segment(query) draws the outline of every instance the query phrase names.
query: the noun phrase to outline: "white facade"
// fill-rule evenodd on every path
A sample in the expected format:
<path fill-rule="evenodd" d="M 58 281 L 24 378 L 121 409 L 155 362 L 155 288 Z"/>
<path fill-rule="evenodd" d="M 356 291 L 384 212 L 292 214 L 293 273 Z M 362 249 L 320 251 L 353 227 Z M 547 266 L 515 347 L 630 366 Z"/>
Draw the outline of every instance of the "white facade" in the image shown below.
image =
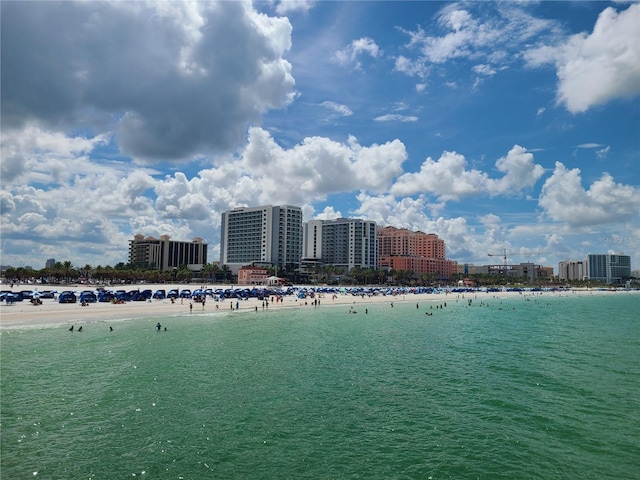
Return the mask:
<path fill-rule="evenodd" d="M 253 264 L 272 265 L 282 269 L 290 265 L 299 266 L 302 250 L 302 212 L 300 207 L 290 206 L 269 206 L 242 207 L 222 213 L 221 238 L 220 248 L 221 254 L 221 264 L 227 265 L 235 275 L 240 267 Z"/>
<path fill-rule="evenodd" d="M 566 260 L 558 263 L 558 276 L 559 280 L 564 281 L 579 281 L 584 280 L 587 276 L 587 261 L 572 261 Z"/>
<path fill-rule="evenodd" d="M 377 268 L 376 222 L 358 219 L 341 218 L 333 220 L 314 220 L 303 223 L 304 243 L 302 255 L 303 261 L 309 263 L 317 263 L 341 267 L 346 272 L 356 267 L 365 268 Z"/>

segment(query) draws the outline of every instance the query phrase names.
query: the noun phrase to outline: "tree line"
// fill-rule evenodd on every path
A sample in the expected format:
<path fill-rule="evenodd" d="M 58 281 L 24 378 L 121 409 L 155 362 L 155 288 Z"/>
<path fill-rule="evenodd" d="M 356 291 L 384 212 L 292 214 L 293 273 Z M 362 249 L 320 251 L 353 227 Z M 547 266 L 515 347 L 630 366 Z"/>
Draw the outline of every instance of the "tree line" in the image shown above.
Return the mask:
<path fill-rule="evenodd" d="M 3 276 L 9 282 L 37 281 L 42 283 L 51 284 L 84 283 L 107 284 L 159 283 L 171 283 L 175 282 L 188 283 L 196 278 L 196 273 L 191 270 L 184 265 L 169 271 L 163 271 L 138 265 L 119 263 L 114 266 L 92 266 L 87 264 L 83 267 L 74 266 L 71 261 L 63 261 L 39 270 L 9 267 L 5 271 Z M 203 266 L 198 278 L 203 277 L 211 281 L 218 281 L 222 283 L 231 283 L 233 279 L 230 268 L 226 265 L 219 266 L 218 264 L 209 263 Z"/>
<path fill-rule="evenodd" d="M 144 266 L 121 263 L 111 266 L 92 266 L 88 264 L 82 267 L 74 266 L 71 261 L 63 261 L 39 270 L 9 267 L 4 272 L 5 281 L 14 283 L 18 282 L 35 281 L 48 284 L 83 283 L 103 284 L 168 283 L 188 283 L 194 281 L 205 283 L 233 283 L 238 282 L 228 266 L 215 263 L 206 263 L 200 272 L 194 272 L 184 265 L 169 271 L 162 271 Z M 392 270 L 355 267 L 346 272 L 342 266 L 317 264 L 309 267 L 303 273 L 293 263 L 282 267 L 265 267 L 269 276 L 275 275 L 285 279 L 286 283 L 301 284 L 351 285 L 379 285 L 422 286 L 455 285 L 461 279 L 470 279 L 477 287 L 500 285 L 526 285 L 530 280 L 526 277 L 516 277 L 491 274 L 453 274 L 447 279 L 441 277 L 439 272 L 417 274 L 410 270 Z M 538 284 L 549 284 L 552 280 L 543 278 L 538 280 Z M 577 286 L 586 286 L 585 282 L 568 282 Z"/>

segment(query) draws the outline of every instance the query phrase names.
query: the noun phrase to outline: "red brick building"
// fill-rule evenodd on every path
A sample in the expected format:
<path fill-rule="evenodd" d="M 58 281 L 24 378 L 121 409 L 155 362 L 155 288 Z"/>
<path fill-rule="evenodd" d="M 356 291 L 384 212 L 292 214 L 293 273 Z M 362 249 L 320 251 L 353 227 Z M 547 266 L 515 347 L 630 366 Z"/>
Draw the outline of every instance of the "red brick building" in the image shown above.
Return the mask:
<path fill-rule="evenodd" d="M 419 231 L 414 232 L 389 226 L 377 228 L 378 267 L 396 270 L 410 270 L 419 276 L 423 274 L 436 274 L 437 278 L 449 278 L 455 270 L 455 261 L 447 260 L 444 240 L 440 239 L 436 234 L 431 233 L 427 234 Z"/>

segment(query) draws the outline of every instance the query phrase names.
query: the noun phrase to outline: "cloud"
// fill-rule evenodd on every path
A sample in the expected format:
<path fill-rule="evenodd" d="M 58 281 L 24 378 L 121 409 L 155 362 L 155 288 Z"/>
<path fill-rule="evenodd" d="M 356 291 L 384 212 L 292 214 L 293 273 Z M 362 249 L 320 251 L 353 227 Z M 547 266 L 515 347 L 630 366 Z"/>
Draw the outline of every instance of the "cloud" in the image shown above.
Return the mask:
<path fill-rule="evenodd" d="M 357 58 L 362 54 L 366 54 L 373 58 L 376 58 L 382 55 L 382 52 L 373 39 L 367 37 L 363 37 L 352 41 L 352 43 L 343 49 L 336 51 L 334 57 L 340 65 L 349 65 L 356 69 L 360 69 L 361 65 Z"/>
<path fill-rule="evenodd" d="M 244 171 L 250 172 L 260 196 L 256 200 L 261 203 L 267 200 L 271 203 L 275 198 L 294 204 L 302 204 L 313 199 L 322 200 L 329 194 L 346 191 L 370 190 L 376 192 L 381 191 L 389 187 L 393 179 L 402 172 L 402 164 L 407 158 L 405 147 L 398 139 L 381 145 L 374 144 L 368 147 L 360 145 L 354 137 L 350 137 L 347 143 L 341 143 L 322 137 L 307 137 L 299 144 L 287 150 L 277 145 L 269 133 L 262 129 L 252 128 L 249 133 L 248 145 L 242 153 L 242 166 Z"/>
<path fill-rule="evenodd" d="M 479 194 L 488 194 L 492 196 L 516 194 L 521 190 L 532 187 L 543 174 L 544 170 L 541 166 L 534 163 L 532 154 L 527 152 L 525 148 L 515 145 L 506 156 L 496 161 L 496 168 L 505 175 L 498 179 L 491 179 L 487 173 L 475 169 L 467 170 L 465 157 L 455 152 L 444 152 L 438 160 L 427 158 L 417 173 L 406 173 L 400 176 L 392 187 L 391 192 L 397 195 L 409 195 L 425 192 L 434 193 L 441 200 L 458 200 L 463 197 Z"/>
<path fill-rule="evenodd" d="M 552 64 L 556 67 L 558 79 L 557 103 L 562 104 L 572 113 L 579 113 L 617 98 L 631 98 L 640 94 L 640 30 L 637 25 L 640 14 L 640 4 L 635 3 L 620 13 L 610 6 L 601 12 L 591 34 L 582 33 L 574 35 L 562 43 L 556 46 L 547 45 L 532 49 L 525 54 L 525 58 L 530 66 L 537 67 L 547 64 Z"/>
<path fill-rule="evenodd" d="M 637 217 L 637 209 L 640 204 L 640 190 L 632 186 L 615 183 L 612 177 L 606 173 L 599 179 L 593 182 L 587 191 L 581 186 L 581 171 L 576 168 L 569 170 L 560 162 L 556 162 L 553 174 L 544 183 L 539 199 L 539 204 L 549 218 L 555 221 L 565 222 L 571 226 L 595 225 L 629 221 Z"/>
<path fill-rule="evenodd" d="M 325 220 L 331 220 L 340 218 L 344 217 L 340 211 L 336 211 L 333 206 L 326 206 L 323 211 L 318 214 L 314 216 L 314 219 Z"/>
<path fill-rule="evenodd" d="M 429 72 L 429 69 L 423 59 L 412 60 L 407 57 L 400 55 L 395 60 L 394 70 L 405 74 L 409 76 L 416 76 L 420 78 L 426 78 Z"/>
<path fill-rule="evenodd" d="M 28 124 L 36 124 L 48 130 L 67 128 L 89 128 L 99 132 L 113 131 L 122 153 L 143 160 L 182 160 L 203 152 L 222 152 L 231 150 L 244 140 L 247 124 L 258 120 L 265 111 L 286 105 L 293 97 L 294 80 L 291 74 L 291 66 L 283 57 L 290 48 L 292 27 L 288 20 L 260 14 L 247 2 L 43 2 L 35 9 L 31 3 L 11 2 L 2 5 L 2 128 L 22 128 Z"/>
<path fill-rule="evenodd" d="M 430 65 L 439 65 L 454 61 L 471 59 L 476 63 L 472 68 L 475 73 L 487 76 L 493 76 L 507 64 L 518 58 L 519 49 L 530 43 L 535 36 L 545 34 L 553 36 L 557 35 L 559 28 L 556 21 L 537 18 L 528 13 L 524 5 L 504 3 L 496 4 L 492 16 L 486 16 L 482 10 L 460 3 L 449 3 L 438 12 L 437 27 L 426 32 L 421 27 L 414 31 L 398 29 L 410 37 L 406 48 L 411 52 L 417 52 L 417 56 L 402 55 L 396 58 L 395 70 L 413 76 L 425 77 L 430 72 Z"/>
<path fill-rule="evenodd" d="M 397 114 L 387 114 L 374 118 L 375 121 L 380 122 L 388 122 L 392 121 L 401 122 L 414 122 L 418 121 L 418 117 L 414 116 L 408 116 Z"/>
<path fill-rule="evenodd" d="M 350 116 L 354 113 L 345 105 L 339 104 L 335 102 L 330 101 L 326 101 L 321 103 L 321 107 L 322 106 L 333 111 L 341 116 Z"/>
<path fill-rule="evenodd" d="M 585 143 L 583 144 L 577 145 L 577 148 L 586 149 L 592 149 L 597 148 L 605 146 L 604 145 L 596 143 Z"/>
<path fill-rule="evenodd" d="M 92 167 L 82 160 L 97 147 L 105 145 L 110 141 L 109 135 L 102 134 L 89 138 L 82 136 L 69 136 L 54 131 L 44 130 L 33 124 L 27 124 L 21 129 L 3 129 L 0 138 L 0 153 L 2 158 L 1 171 L 2 185 L 17 183 L 38 183 L 63 182 L 75 175 L 85 173 Z"/>
<path fill-rule="evenodd" d="M 420 171 L 416 173 L 406 173 L 400 176 L 392 187 L 391 192 L 397 195 L 410 195 L 422 192 L 430 192 L 438 195 L 441 200 L 457 200 L 462 197 L 478 193 L 484 191 L 488 178 L 487 174 L 476 170 L 465 170 L 466 161 L 463 155 L 445 151 L 439 159 L 434 161 L 429 156 L 421 166 Z"/>
<path fill-rule="evenodd" d="M 376 222 L 380 226 L 392 225 L 399 228 L 420 229 L 424 229 L 428 220 L 424 212 L 427 206 L 425 198 L 421 196 L 417 198 L 404 197 L 398 200 L 395 196 L 387 194 L 375 195 L 373 196 L 361 191 L 357 198 L 361 205 L 354 212 L 355 214 Z"/>
<path fill-rule="evenodd" d="M 544 169 L 541 165 L 535 164 L 533 154 L 529 152 L 523 147 L 516 145 L 508 152 L 507 156 L 498 159 L 496 163 L 496 168 L 505 175 L 502 178 L 490 181 L 489 190 L 492 195 L 505 194 L 515 194 L 524 189 L 533 187 L 537 181 L 541 178 L 544 173 Z"/>
<path fill-rule="evenodd" d="M 492 76 L 496 74 L 497 70 L 486 64 L 482 64 L 478 65 L 475 65 L 472 69 L 475 73 L 480 74 L 486 76 Z"/>
<path fill-rule="evenodd" d="M 278 2 L 276 6 L 276 12 L 280 15 L 285 15 L 294 12 L 301 12 L 306 13 L 314 7 L 315 3 L 314 1 L 306 0 L 284 0 Z"/>
<path fill-rule="evenodd" d="M 610 150 L 610 146 L 607 146 L 603 148 L 596 151 L 596 155 L 601 159 L 605 159 L 608 155 Z"/>

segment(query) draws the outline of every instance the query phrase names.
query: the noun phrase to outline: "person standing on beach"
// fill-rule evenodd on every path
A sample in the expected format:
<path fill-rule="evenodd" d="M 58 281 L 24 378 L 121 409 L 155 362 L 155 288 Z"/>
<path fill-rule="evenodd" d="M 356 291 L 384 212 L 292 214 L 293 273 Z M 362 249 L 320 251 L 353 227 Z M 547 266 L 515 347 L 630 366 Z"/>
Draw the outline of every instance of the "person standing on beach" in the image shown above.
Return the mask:
<path fill-rule="evenodd" d="M 190 313 L 192 313 L 193 307 L 193 303 L 190 302 L 189 309 L 190 309 Z"/>

